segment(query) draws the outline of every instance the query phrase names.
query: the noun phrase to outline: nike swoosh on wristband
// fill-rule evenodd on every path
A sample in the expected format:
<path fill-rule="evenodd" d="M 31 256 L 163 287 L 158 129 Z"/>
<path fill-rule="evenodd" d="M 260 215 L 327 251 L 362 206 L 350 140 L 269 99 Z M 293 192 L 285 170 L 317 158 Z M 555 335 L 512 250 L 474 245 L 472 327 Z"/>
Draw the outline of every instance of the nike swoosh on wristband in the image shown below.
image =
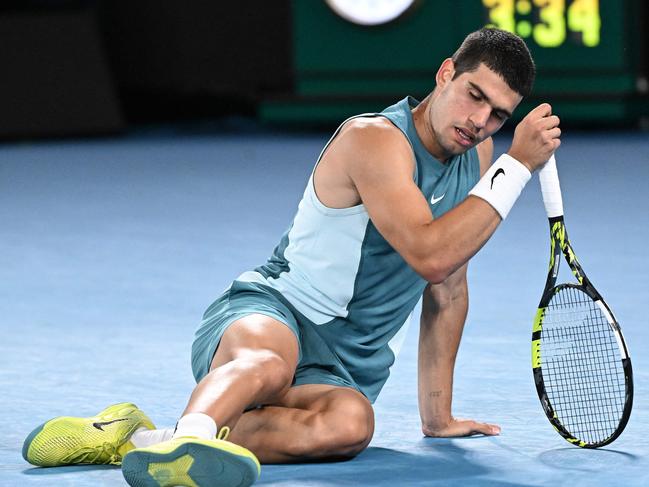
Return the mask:
<path fill-rule="evenodd" d="M 492 175 L 491 181 L 491 185 L 490 189 L 493 189 L 493 185 L 494 181 L 500 174 L 505 175 L 505 173 L 504 169 L 500 168 L 498 168 L 493 176 Z"/>
<path fill-rule="evenodd" d="M 430 200 L 431 204 L 433 204 L 433 205 L 437 203 L 443 199 L 445 195 L 445 193 L 440 196 L 441 197 L 435 198 L 434 192 Z"/>

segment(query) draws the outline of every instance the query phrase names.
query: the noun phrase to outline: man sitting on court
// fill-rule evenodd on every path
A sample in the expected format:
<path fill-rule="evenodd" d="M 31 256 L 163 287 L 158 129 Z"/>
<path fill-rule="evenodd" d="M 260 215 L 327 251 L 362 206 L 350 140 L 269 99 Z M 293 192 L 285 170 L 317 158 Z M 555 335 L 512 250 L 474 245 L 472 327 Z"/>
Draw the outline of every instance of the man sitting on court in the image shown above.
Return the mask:
<path fill-rule="evenodd" d="M 63 465 L 77 463 L 121 463 L 125 479 L 133 486 L 174 485 L 250 485 L 260 473 L 259 462 L 291 462 L 352 458 L 368 446 L 375 426 L 372 405 L 387 379 L 396 354 L 389 345 L 423 294 L 418 368 L 418 395 L 423 434 L 434 437 L 499 434 L 499 426 L 482 422 L 456 419 L 451 412 L 453 369 L 467 311 L 467 262 L 487 241 L 510 210 L 534 170 L 542 166 L 560 144 L 559 120 L 545 103 L 535 108 L 517 125 L 510 149 L 492 164 L 493 136 L 532 89 L 535 70 L 529 51 L 520 38 L 498 29 L 483 29 L 469 35 L 452 57 L 443 61 L 436 74 L 434 90 L 420 103 L 409 96 L 380 113 L 352 117 L 342 124 L 325 147 L 308 182 L 294 220 L 267 263 L 238 277 L 206 311 L 192 347 L 192 365 L 197 384 L 175 429 L 156 430 L 145 414 L 130 403 L 115 404 L 92 418 L 56 418 L 35 429 L 24 442 L 23 457 L 34 465 Z"/>

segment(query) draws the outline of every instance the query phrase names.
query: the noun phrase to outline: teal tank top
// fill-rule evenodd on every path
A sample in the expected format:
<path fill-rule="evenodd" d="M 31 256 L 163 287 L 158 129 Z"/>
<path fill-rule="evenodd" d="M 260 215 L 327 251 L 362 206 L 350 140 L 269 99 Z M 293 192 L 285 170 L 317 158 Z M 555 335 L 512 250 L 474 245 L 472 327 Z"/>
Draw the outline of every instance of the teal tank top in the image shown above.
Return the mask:
<path fill-rule="evenodd" d="M 418 301 L 427 283 L 404 260 L 381 235 L 371 221 L 363 204 L 342 209 L 328 208 L 317 199 L 311 175 L 294 220 L 266 264 L 239 277 L 238 281 L 255 282 L 277 290 L 299 318 L 300 325 L 311 339 L 319 342 L 316 348 L 326 355 L 336 369 L 344 370 L 350 380 L 373 402 L 387 379 L 405 329 L 398 335 Z M 419 102 L 409 96 L 380 113 L 364 114 L 358 117 L 385 117 L 401 131 L 410 143 L 416 160 L 414 180 L 429 204 L 436 219 L 462 202 L 478 180 L 480 172 L 477 152 L 474 148 L 443 163 L 434 158 L 424 147 L 416 132 L 411 111 Z M 339 128 L 329 142 L 337 136 Z"/>

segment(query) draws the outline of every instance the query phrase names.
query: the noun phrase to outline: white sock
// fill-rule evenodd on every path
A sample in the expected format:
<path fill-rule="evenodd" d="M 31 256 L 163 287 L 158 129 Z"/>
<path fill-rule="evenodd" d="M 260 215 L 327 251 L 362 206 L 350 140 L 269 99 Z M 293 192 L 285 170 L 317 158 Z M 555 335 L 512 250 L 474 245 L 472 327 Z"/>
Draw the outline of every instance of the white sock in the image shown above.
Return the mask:
<path fill-rule="evenodd" d="M 211 440 L 215 438 L 217 430 L 217 426 L 214 420 L 209 416 L 203 413 L 189 413 L 179 419 L 174 433 L 173 434 L 173 438 L 184 437 L 188 436 Z"/>
<path fill-rule="evenodd" d="M 137 448 L 141 448 L 151 446 L 171 439 L 174 431 L 172 428 L 150 430 L 146 428 L 140 428 L 131 435 L 130 442 Z"/>

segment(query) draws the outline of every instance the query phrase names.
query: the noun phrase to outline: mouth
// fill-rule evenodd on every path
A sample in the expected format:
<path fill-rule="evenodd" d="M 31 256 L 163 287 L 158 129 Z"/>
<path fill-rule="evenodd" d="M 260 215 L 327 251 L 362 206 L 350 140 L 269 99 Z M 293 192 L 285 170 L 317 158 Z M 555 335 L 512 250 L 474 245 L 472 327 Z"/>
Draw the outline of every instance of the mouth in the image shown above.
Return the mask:
<path fill-rule="evenodd" d="M 471 132 L 467 130 L 461 128 L 455 127 L 455 130 L 458 136 L 458 140 L 462 146 L 468 147 L 474 145 L 476 140 L 476 136 Z"/>

